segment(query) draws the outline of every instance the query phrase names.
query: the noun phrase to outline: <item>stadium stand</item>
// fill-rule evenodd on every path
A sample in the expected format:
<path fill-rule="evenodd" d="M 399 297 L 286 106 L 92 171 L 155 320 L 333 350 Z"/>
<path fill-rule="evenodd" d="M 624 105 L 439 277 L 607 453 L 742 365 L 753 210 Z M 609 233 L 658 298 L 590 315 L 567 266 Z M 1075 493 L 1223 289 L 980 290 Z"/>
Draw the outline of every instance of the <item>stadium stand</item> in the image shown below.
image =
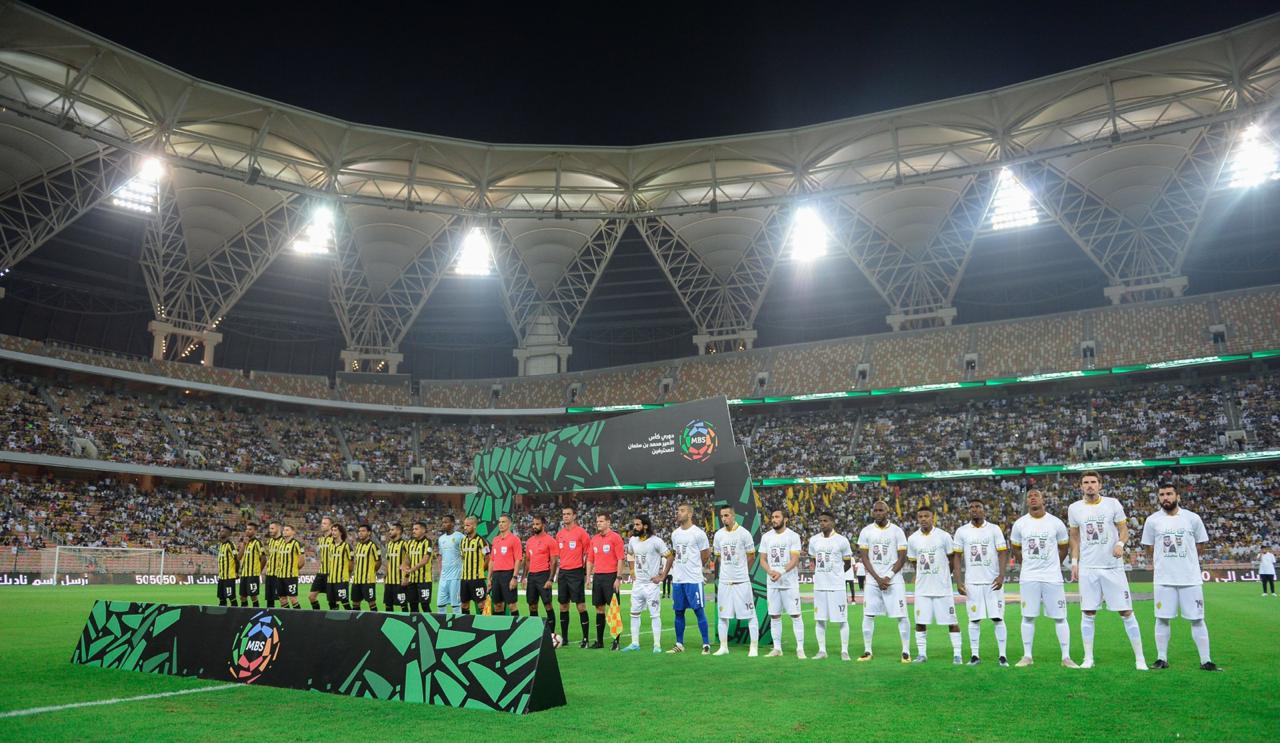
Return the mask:
<path fill-rule="evenodd" d="M 860 339 L 851 341 L 809 345 L 792 349 L 777 349 L 770 377 L 770 389 L 778 395 L 789 395 L 847 390 L 856 387 L 855 369 L 860 360 L 864 343 Z"/>
<path fill-rule="evenodd" d="M 1228 350 L 1233 353 L 1245 352 L 1254 350 L 1280 348 L 1280 290 L 1271 289 L 1252 292 L 1225 295 L 1217 300 L 1222 320 L 1227 326 Z"/>
<path fill-rule="evenodd" d="M 587 377 L 574 404 L 585 406 L 604 406 L 658 401 L 660 396 L 659 386 L 663 377 L 669 377 L 671 373 L 670 367 L 663 365 L 656 365 L 623 369 L 604 372 Z"/>
<path fill-rule="evenodd" d="M 669 401 L 688 401 L 722 394 L 732 398 L 748 396 L 753 393 L 754 377 L 757 372 L 763 371 L 765 355 L 761 354 L 731 354 L 723 358 L 718 355 L 685 361 L 679 365 L 674 388 L 668 397 Z"/>
<path fill-rule="evenodd" d="M 212 470 L 281 476 L 281 457 L 278 447 L 264 431 L 265 425 L 264 416 L 252 411 L 241 411 L 232 405 L 220 408 L 207 400 L 196 398 L 184 398 L 175 402 L 163 401 L 159 409 L 167 416 L 189 448 L 200 452 L 204 460 L 203 464 L 195 462 L 190 465 Z"/>
<path fill-rule="evenodd" d="M 1215 353 L 1208 328 L 1211 323 L 1208 304 L 1205 300 L 1188 300 L 1183 302 L 1127 307 L 1111 308 L 1091 314 L 1095 332 L 1097 365 L 1103 367 L 1147 362 L 1154 359 L 1179 359 L 1209 355 Z"/>
<path fill-rule="evenodd" d="M 250 373 L 249 381 L 255 389 L 275 394 L 320 398 L 321 399 L 332 397 L 328 379 L 322 376 L 289 374 L 255 371 Z"/>
<path fill-rule="evenodd" d="M 491 407 L 491 382 L 481 382 L 432 380 L 420 382 L 420 393 L 422 405 L 426 407 L 443 408 L 483 409 Z"/>
<path fill-rule="evenodd" d="M 552 407 L 564 407 L 566 403 L 566 390 L 569 383 L 563 376 L 555 375 L 554 376 L 507 380 L 495 407 L 506 409 Z"/>
<path fill-rule="evenodd" d="M 757 477 L 801 476 L 820 472 L 836 474 L 847 472 L 846 460 L 856 426 L 857 417 L 825 414 L 807 414 L 791 416 L 755 416 L 742 422 L 750 433 L 743 435 L 753 473 Z"/>
<path fill-rule="evenodd" d="M 978 377 L 991 378 L 1080 369 L 1082 365 L 1080 343 L 1083 338 L 1083 321 L 1081 313 L 1072 314 L 1005 323 L 980 325 L 975 328 Z"/>
<path fill-rule="evenodd" d="M 71 434 L 91 440 L 97 446 L 98 458 L 112 461 L 167 466 L 178 466 L 180 455 L 156 412 L 151 409 L 144 398 L 127 393 L 83 386 L 55 383 L 49 387 L 50 394 L 56 399 Z"/>
<path fill-rule="evenodd" d="M 4 450 L 32 453 L 61 455 L 68 452 L 66 431 L 63 425 L 58 421 L 38 394 L 38 390 L 29 378 L 0 376 L 0 410 L 3 410 L 6 427 L 4 441 Z"/>
<path fill-rule="evenodd" d="M 938 330 L 919 331 L 906 335 L 880 336 L 873 340 L 870 353 L 870 382 L 873 387 L 890 387 L 954 381 L 962 378 L 967 328 L 949 328 Z"/>
<path fill-rule="evenodd" d="M 408 378 L 401 383 L 397 384 L 363 383 L 340 383 L 339 390 L 341 399 L 352 402 L 404 406 L 412 405 L 413 401 L 410 391 Z"/>
<path fill-rule="evenodd" d="M 348 418 L 341 421 L 341 427 L 353 461 L 364 466 L 368 481 L 378 483 L 400 483 L 409 482 L 407 472 L 417 461 L 413 424 L 394 420 L 386 421 L 368 419 Z"/>

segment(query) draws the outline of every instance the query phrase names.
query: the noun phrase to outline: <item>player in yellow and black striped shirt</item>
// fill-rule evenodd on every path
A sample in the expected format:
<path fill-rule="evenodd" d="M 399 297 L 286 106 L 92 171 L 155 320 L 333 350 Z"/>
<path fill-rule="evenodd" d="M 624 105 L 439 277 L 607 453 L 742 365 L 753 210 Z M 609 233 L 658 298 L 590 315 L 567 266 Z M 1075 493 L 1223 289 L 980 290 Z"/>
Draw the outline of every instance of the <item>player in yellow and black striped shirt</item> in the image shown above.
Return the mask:
<path fill-rule="evenodd" d="M 369 524 L 360 524 L 357 529 L 357 540 L 354 551 L 352 586 L 353 608 L 360 611 L 362 602 L 367 602 L 371 611 L 377 611 L 376 592 L 377 572 L 381 564 L 381 555 L 377 544 L 371 539 L 372 533 Z"/>
<path fill-rule="evenodd" d="M 317 546 L 318 569 L 308 595 L 308 600 L 311 608 L 315 610 L 320 608 L 318 598 L 322 594 L 327 594 L 327 589 L 330 555 L 335 543 L 332 534 L 333 521 L 328 515 L 321 519 L 320 535 L 317 540 Z M 331 603 L 329 608 L 333 608 Z"/>
<path fill-rule="evenodd" d="M 345 528 L 339 524 L 334 524 L 331 529 L 332 547 L 329 557 L 329 568 L 327 592 L 328 605 L 331 610 L 340 608 L 351 610 L 349 587 L 352 563 L 352 555 Z"/>
<path fill-rule="evenodd" d="M 426 524 L 416 521 L 412 526 L 412 538 L 405 544 L 400 570 L 407 591 L 408 607 L 410 612 L 429 612 L 433 587 L 431 565 L 433 553 L 431 542 L 427 535 Z"/>
<path fill-rule="evenodd" d="M 303 560 L 302 544 L 295 537 L 295 532 L 292 526 L 285 524 L 282 528 L 282 538 L 277 546 L 275 554 L 277 578 L 282 606 L 288 608 L 300 608 L 298 597 L 298 580 Z"/>
<path fill-rule="evenodd" d="M 217 593 L 219 606 L 235 605 L 236 601 L 237 555 L 236 545 L 231 541 L 232 532 L 230 527 L 223 525 L 219 531 L 220 541 L 218 547 Z"/>
<path fill-rule="evenodd" d="M 489 547 L 485 539 L 476 533 L 477 519 L 469 515 L 463 522 L 463 538 L 460 544 L 461 560 L 462 565 L 460 586 L 461 590 L 462 614 L 470 614 L 470 605 L 474 601 L 477 615 L 481 613 L 487 590 L 486 582 L 488 575 Z"/>
<path fill-rule="evenodd" d="M 394 611 L 398 606 L 408 612 L 407 597 L 407 591 L 404 585 L 404 577 L 401 572 L 402 556 L 406 554 L 407 541 L 402 538 L 403 527 L 398 523 L 393 523 L 389 529 L 384 547 L 386 564 L 383 601 L 386 611 Z"/>
<path fill-rule="evenodd" d="M 266 562 L 265 569 L 266 586 L 265 591 L 266 607 L 271 608 L 275 606 L 277 599 L 281 597 L 279 577 L 276 571 L 277 559 L 277 554 L 280 545 L 283 540 L 281 533 L 281 525 L 277 522 L 271 522 L 268 526 L 268 539 L 266 540 L 265 555 Z"/>
<path fill-rule="evenodd" d="M 254 608 L 259 606 L 258 599 L 260 588 L 260 580 L 264 567 L 263 550 L 261 542 L 256 538 L 256 525 L 248 524 L 245 528 L 244 537 L 241 543 L 238 570 L 240 578 L 240 597 L 239 606 L 246 607 L 250 605 L 250 599 Z"/>

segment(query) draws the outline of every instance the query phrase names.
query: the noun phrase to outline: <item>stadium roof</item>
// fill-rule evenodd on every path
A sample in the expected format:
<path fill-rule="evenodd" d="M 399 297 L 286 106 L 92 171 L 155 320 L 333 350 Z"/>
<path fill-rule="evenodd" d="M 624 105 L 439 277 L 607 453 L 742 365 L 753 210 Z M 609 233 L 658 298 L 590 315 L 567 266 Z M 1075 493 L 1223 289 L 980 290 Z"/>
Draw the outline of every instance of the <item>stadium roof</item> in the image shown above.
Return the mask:
<path fill-rule="evenodd" d="M 0 10 L 0 210 L 10 218 L 0 246 L 0 272 L 11 268 L 119 188 L 147 155 L 169 164 L 154 219 L 143 231 L 138 257 L 155 316 L 190 332 L 211 332 L 279 261 L 318 203 L 337 209 L 333 266 L 301 268 L 278 283 L 316 281 L 334 308 L 347 349 L 393 352 L 409 337 L 436 289 L 465 293 L 489 310 L 499 306 L 517 345 L 549 322 L 566 343 L 599 288 L 606 301 L 627 279 L 601 280 L 611 265 L 641 283 L 667 282 L 640 296 L 638 316 L 625 301 L 611 313 L 715 336 L 742 337 L 762 315 L 777 321 L 788 309 L 766 307 L 765 297 L 776 282 L 857 295 L 872 315 L 899 317 L 899 326 L 946 321 L 974 290 L 989 300 L 990 285 L 1010 286 L 1009 272 L 972 254 L 979 238 L 1020 253 L 1026 242 L 1054 242 L 1053 260 L 1035 263 L 1067 283 L 1120 287 L 1125 300 L 1180 289 L 1183 266 L 1232 148 L 1246 125 L 1259 121 L 1267 133 L 1280 85 L 1280 15 L 1223 32 L 997 90 L 786 131 L 629 147 L 491 144 L 360 125 L 197 80 L 22 4 Z M 1057 225 L 1056 238 L 991 236 L 989 210 L 1006 168 L 1029 189 L 1043 222 Z M 786 260 L 791 213 L 801 201 L 820 209 L 846 262 L 826 261 L 820 277 Z M 489 236 L 499 281 L 493 297 L 441 284 L 465 234 L 477 227 Z M 988 271 L 988 282 L 963 282 L 966 270 Z M 866 329 L 846 321 L 832 326 L 854 333 Z"/>

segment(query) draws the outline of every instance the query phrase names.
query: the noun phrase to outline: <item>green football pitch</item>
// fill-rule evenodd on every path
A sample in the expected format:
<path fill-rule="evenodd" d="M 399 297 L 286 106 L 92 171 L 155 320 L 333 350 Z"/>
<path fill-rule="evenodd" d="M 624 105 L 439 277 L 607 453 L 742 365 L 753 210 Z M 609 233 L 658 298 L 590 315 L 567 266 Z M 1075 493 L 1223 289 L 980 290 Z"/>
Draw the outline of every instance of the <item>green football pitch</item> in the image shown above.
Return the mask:
<path fill-rule="evenodd" d="M 568 706 L 521 717 L 517 716 L 73 666 L 68 660 L 93 601 L 99 598 L 177 603 L 202 602 L 211 588 L 107 586 L 5 589 L 0 611 L 0 740 L 179 740 L 183 741 L 360 739 L 365 740 L 665 740 L 986 740 L 990 739 L 1273 740 L 1280 734 L 1280 599 L 1260 598 L 1256 584 L 1205 586 L 1214 659 L 1226 672 L 1201 672 L 1186 621 L 1174 620 L 1169 670 L 1138 673 L 1118 616 L 1102 612 L 1097 626 L 1097 667 L 1087 671 L 1060 668 L 1052 625 L 1041 619 L 1036 636 L 1037 664 L 1029 668 L 998 668 L 990 625 L 984 624 L 980 667 L 952 666 L 945 628 L 930 628 L 931 661 L 924 665 L 901 665 L 896 627 L 887 620 L 879 620 L 872 663 L 840 662 L 837 631 L 827 631 L 833 657 L 823 661 L 796 659 L 789 620 L 784 619 L 784 658 L 747 658 L 745 646 L 724 657 L 651 655 L 648 635 L 641 637 L 645 652 L 625 654 L 579 649 L 575 614 L 570 646 L 557 652 Z M 204 688 L 221 687 L 215 691 L 12 715 L 19 711 Z M 1137 604 L 1149 662 L 1155 659 L 1152 602 Z M 1017 607 L 1008 611 L 1010 661 L 1021 655 Z M 862 650 L 860 605 L 851 609 L 851 650 L 855 656 Z M 1079 611 L 1071 607 L 1073 656 L 1080 660 Z M 810 607 L 806 606 L 808 654 L 816 651 Z M 673 642 L 671 610 L 664 616 L 664 648 Z M 697 644 L 697 625 L 690 621 L 685 642 Z"/>

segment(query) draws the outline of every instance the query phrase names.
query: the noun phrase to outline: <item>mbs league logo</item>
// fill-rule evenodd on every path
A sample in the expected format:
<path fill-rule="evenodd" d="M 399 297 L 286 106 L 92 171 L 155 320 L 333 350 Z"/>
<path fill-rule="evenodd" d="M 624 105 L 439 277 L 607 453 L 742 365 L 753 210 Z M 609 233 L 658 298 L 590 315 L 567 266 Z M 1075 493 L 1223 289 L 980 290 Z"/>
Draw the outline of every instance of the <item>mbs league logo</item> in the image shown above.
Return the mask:
<path fill-rule="evenodd" d="M 681 454 L 685 459 L 695 462 L 705 462 L 710 458 L 717 446 L 717 435 L 713 427 L 706 420 L 693 420 L 686 425 L 681 433 L 679 445 Z"/>
<path fill-rule="evenodd" d="M 256 614 L 242 629 L 232 645 L 231 661 L 229 669 L 233 679 L 248 684 L 257 681 L 275 660 L 280 650 L 282 625 L 279 619 L 264 610 Z"/>

